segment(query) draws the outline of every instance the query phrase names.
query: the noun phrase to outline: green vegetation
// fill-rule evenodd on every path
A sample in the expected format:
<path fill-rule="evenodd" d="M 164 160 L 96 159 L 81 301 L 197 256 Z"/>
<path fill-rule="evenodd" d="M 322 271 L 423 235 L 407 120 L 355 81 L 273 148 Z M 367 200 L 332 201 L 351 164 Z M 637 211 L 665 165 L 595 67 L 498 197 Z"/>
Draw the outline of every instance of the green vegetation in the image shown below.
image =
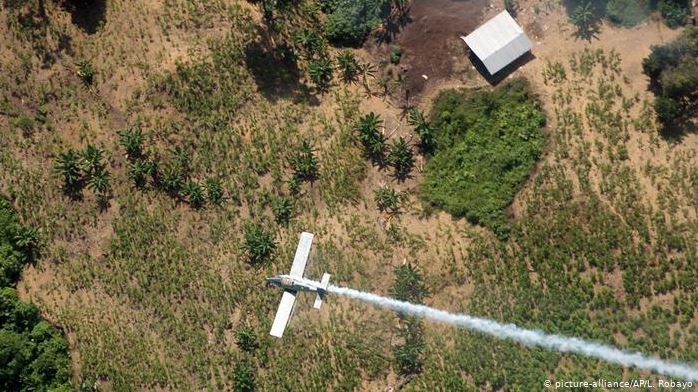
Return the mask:
<path fill-rule="evenodd" d="M 403 181 L 409 176 L 414 164 L 414 158 L 412 149 L 403 137 L 400 137 L 390 145 L 387 160 L 394 170 L 394 175 L 398 180 Z"/>
<path fill-rule="evenodd" d="M 649 15 L 651 11 L 649 0 L 608 0 L 606 7 L 606 15 L 611 22 L 618 25 L 630 27 L 637 25 L 644 21 Z"/>
<path fill-rule="evenodd" d="M 338 68 L 341 74 L 343 80 L 348 83 L 352 83 L 356 81 L 361 72 L 361 65 L 356 58 L 353 53 L 348 50 L 343 50 L 338 54 L 337 59 Z"/>
<path fill-rule="evenodd" d="M 95 73 L 93 68 L 91 62 L 87 61 L 84 61 L 80 63 L 79 62 L 78 67 L 77 74 L 85 85 L 90 86 L 92 85 L 94 81 Z"/>
<path fill-rule="evenodd" d="M 398 330 L 398 334 L 402 338 L 403 342 L 393 348 L 393 353 L 398 373 L 402 375 L 413 375 L 419 372 L 422 367 L 422 361 L 423 351 L 425 346 L 423 332 L 423 322 L 417 318 L 411 317 L 401 317 L 401 324 Z M 410 264 L 398 266 L 395 270 L 395 278 L 394 283 L 391 289 L 391 295 L 395 298 L 401 300 L 419 304 L 427 294 L 421 273 L 415 267 Z"/>
<path fill-rule="evenodd" d="M 426 118 L 423 113 L 416 109 L 412 109 L 409 113 L 408 121 L 409 125 L 413 126 L 415 131 L 419 137 L 419 149 L 425 154 L 431 154 L 435 146 L 434 133 L 432 125 Z"/>
<path fill-rule="evenodd" d="M 314 182 L 317 178 L 319 173 L 317 157 L 315 157 L 312 145 L 305 139 L 298 148 L 298 149 L 290 159 L 290 161 L 293 171 L 294 178 L 299 181 L 303 181 Z"/>
<path fill-rule="evenodd" d="M 393 64 L 399 64 L 400 61 L 402 56 L 402 48 L 396 45 L 391 47 L 390 54 L 390 62 Z"/>
<path fill-rule="evenodd" d="M 235 391 L 248 392 L 254 391 L 256 386 L 255 380 L 254 369 L 248 362 L 244 361 L 240 362 L 235 366 L 233 376 L 233 386 Z"/>
<path fill-rule="evenodd" d="M 390 2 L 386 0 L 325 0 L 321 2 L 324 10 L 327 14 L 327 20 L 324 27 L 325 34 L 330 41 L 336 44 L 345 45 L 360 45 L 375 26 L 379 24 L 383 18 L 387 17 L 390 11 Z"/>
<path fill-rule="evenodd" d="M 460 90 L 444 91 L 436 100 L 432 113 L 436 144 L 435 154 L 427 163 L 421 194 L 426 203 L 441 208 L 458 217 L 466 217 L 469 221 L 491 228 L 499 237 L 505 237 L 509 231 L 505 211 L 523 182 L 529 175 L 545 145 L 545 139 L 541 129 L 545 124 L 545 117 L 524 80 L 516 80 L 507 83 L 492 92 L 479 92 Z"/>
<path fill-rule="evenodd" d="M 683 24 L 685 19 L 690 13 L 690 0 L 659 0 L 657 3 L 657 8 L 661 13 L 665 20 L 665 23 L 670 27 L 675 28 Z"/>
<path fill-rule="evenodd" d="M 360 118 L 355 127 L 364 150 L 364 155 L 372 160 L 373 164 L 384 165 L 386 159 L 385 152 L 387 148 L 386 143 L 386 139 L 383 133 L 378 129 L 382 125 L 382 121 L 379 116 L 372 112 Z"/>
<path fill-rule="evenodd" d="M 383 186 L 374 191 L 374 200 L 379 211 L 383 212 L 387 212 L 391 214 L 396 214 L 400 212 L 400 209 L 407 196 L 407 193 L 399 192 L 386 186 Z"/>
<path fill-rule="evenodd" d="M 20 301 L 14 288 L 25 263 L 31 260 L 38 240 L 36 231 L 22 226 L 6 199 L 0 198 L 0 361 L 3 365 L 0 369 L 0 389 L 8 391 L 70 391 L 70 365 L 67 342 L 59 331 L 42 319 L 37 308 L 32 304 L 28 304 Z"/>
<path fill-rule="evenodd" d="M 652 103 L 626 78 L 617 53 L 587 50 L 543 64 L 551 143 L 537 170 L 515 197 L 506 241 L 485 229 L 430 212 L 429 204 L 408 203 L 422 184 L 421 175 L 405 183 L 393 181 L 388 148 L 403 135 L 407 145 L 421 151 L 429 166 L 443 150 L 444 121 L 435 115 L 408 117 L 411 125 L 392 130 L 401 113 L 390 97 L 361 128 L 359 103 L 384 91 L 377 65 L 334 53 L 322 31 L 326 18 L 316 6 L 325 2 L 256 0 L 265 21 L 244 2 L 168 0 L 165 7 L 145 7 L 143 2 L 109 2 L 109 26 L 91 37 L 68 22 L 74 14 L 46 0 L 47 18 L 34 13 L 24 32 L 43 42 L 45 53 L 16 28 L 19 18 L 40 2 L 32 0 L 2 11 L 0 29 L 7 48 L 0 62 L 0 120 L 10 126 L 0 139 L 0 185 L 13 201 L 23 222 L 41 232 L 26 230 L 14 236 L 17 247 L 29 243 L 42 257 L 24 271 L 21 290 L 45 316 L 70 330 L 75 362 L 73 380 L 86 390 L 383 390 L 396 379 L 407 390 L 541 390 L 541 379 L 652 379 L 650 374 L 571 355 L 553 353 L 427 322 L 423 323 L 342 299 L 330 299 L 331 317 L 321 317 L 307 306 L 313 299 L 302 296 L 282 343 L 267 336 L 280 293 L 259 289 L 264 277 L 287 270 L 301 230 L 316 233 L 309 277 L 328 270 L 337 284 L 406 298 L 428 285 L 432 305 L 562 334 L 577 335 L 672 360 L 698 361 L 696 258 L 698 176 L 695 145 L 687 142 L 675 148 L 657 135 Z M 104 214 L 92 202 L 66 201 L 61 190 L 67 176 L 92 199 L 86 165 L 80 150 L 89 143 L 101 152 L 103 167 L 108 169 L 111 208 Z M 312 186 L 299 180 L 291 162 L 306 139 L 320 173 Z M 332 58 L 333 78 L 321 95 L 309 75 L 309 59 Z M 520 106 L 505 112 L 495 106 L 492 119 L 478 112 L 475 123 L 519 121 Z M 89 89 L 76 74 L 76 64 L 88 58 L 97 73 Z M 21 116 L 34 120 L 30 135 L 12 127 Z M 407 258 L 422 278 L 392 267 Z M 378 156 L 383 167 L 367 169 L 365 157 Z M 57 158 L 72 148 L 74 157 L 59 166 Z M 384 278 L 394 272 L 396 287 L 387 290 Z M 477 130 L 467 129 L 457 139 L 477 138 Z M 494 157 L 518 152 L 503 144 Z M 493 183 L 472 179 L 469 190 Z M 189 199 L 191 184 L 197 184 L 197 198 Z M 374 29 L 378 41 L 388 24 Z M 52 53 L 54 64 L 44 63 L 45 54 Z M 395 75 L 384 82 L 392 90 Z"/>
<path fill-rule="evenodd" d="M 652 47 L 652 51 L 648 57 L 643 60 L 643 72 L 650 77 L 657 96 L 654 107 L 661 124 L 666 128 L 685 123 L 698 113 L 698 106 L 695 99 L 698 95 L 698 28 L 692 27 L 687 29 L 674 41 L 661 46 Z"/>
<path fill-rule="evenodd" d="M 571 22 L 578 28 L 576 34 L 585 39 L 592 37 L 598 31 L 598 25 L 602 18 L 606 18 L 612 23 L 621 26 L 630 27 L 635 26 L 647 20 L 652 11 L 659 11 L 663 17 L 665 24 L 673 29 L 683 24 L 686 18 L 690 13 L 690 0 L 661 0 L 657 1 L 645 0 L 565 0 L 564 4 Z"/>
<path fill-rule="evenodd" d="M 244 229 L 244 235 L 245 247 L 248 257 L 248 262 L 253 265 L 258 265 L 268 261 L 271 256 L 276 249 L 276 245 L 273 234 L 264 229 L 261 225 L 253 223 L 248 223 Z"/>
<path fill-rule="evenodd" d="M 244 326 L 235 331 L 235 335 L 236 343 L 242 350 L 247 352 L 251 352 L 258 348 L 259 344 L 255 333 L 253 329 L 248 326 Z"/>

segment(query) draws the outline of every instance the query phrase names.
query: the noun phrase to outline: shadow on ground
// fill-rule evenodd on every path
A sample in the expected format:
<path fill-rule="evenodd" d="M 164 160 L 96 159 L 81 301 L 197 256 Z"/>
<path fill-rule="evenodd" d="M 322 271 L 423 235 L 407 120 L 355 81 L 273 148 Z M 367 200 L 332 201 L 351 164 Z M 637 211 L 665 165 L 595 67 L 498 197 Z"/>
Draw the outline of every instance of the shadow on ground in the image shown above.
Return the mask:
<path fill-rule="evenodd" d="M 106 0 L 67 0 L 63 2 L 63 6 L 71 15 L 72 23 L 80 28 L 88 34 L 95 34 L 105 21 L 106 13 Z"/>
<path fill-rule="evenodd" d="M 248 44 L 244 49 L 246 65 L 255 82 L 260 93 L 268 100 L 273 102 L 279 99 L 292 99 L 296 101 L 304 101 L 311 104 L 317 104 L 318 101 L 307 86 L 300 82 L 300 71 L 291 48 L 285 47 L 277 47 L 270 50 L 261 43 L 256 41 Z"/>
<path fill-rule="evenodd" d="M 472 51 L 468 50 L 468 57 L 475 68 L 480 74 L 490 85 L 495 86 L 505 79 L 521 67 L 536 58 L 530 51 L 521 56 L 501 70 L 492 75 L 488 71 L 482 62 Z"/>

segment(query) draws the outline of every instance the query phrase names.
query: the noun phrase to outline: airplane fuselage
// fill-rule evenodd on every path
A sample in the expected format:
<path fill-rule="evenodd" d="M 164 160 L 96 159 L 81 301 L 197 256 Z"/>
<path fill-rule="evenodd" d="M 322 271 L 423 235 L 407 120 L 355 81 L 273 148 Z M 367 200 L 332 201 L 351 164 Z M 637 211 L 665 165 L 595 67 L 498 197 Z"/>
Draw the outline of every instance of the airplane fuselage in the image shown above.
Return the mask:
<path fill-rule="evenodd" d="M 306 279 L 294 277 L 287 275 L 278 275 L 276 276 L 267 278 L 268 283 L 286 290 L 296 291 L 318 292 L 324 295 L 325 289 L 321 288 L 321 283 Z"/>

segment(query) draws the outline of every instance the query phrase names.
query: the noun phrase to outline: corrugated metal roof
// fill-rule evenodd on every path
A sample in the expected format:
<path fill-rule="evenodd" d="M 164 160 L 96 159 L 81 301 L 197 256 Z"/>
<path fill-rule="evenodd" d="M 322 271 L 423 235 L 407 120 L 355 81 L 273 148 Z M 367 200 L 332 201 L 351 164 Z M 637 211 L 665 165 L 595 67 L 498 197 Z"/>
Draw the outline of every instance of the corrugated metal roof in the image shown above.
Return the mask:
<path fill-rule="evenodd" d="M 494 74 L 512 62 L 525 53 L 531 50 L 532 45 L 530 40 L 509 13 L 505 10 L 479 27 L 466 37 L 461 37 L 475 54 L 483 63 L 490 74 Z"/>

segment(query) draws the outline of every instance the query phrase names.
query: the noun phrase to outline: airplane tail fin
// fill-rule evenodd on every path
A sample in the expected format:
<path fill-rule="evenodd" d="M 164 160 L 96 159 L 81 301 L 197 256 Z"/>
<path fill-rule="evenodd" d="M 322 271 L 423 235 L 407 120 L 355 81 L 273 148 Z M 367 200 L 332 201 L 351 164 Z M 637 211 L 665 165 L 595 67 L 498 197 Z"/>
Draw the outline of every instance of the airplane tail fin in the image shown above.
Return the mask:
<path fill-rule="evenodd" d="M 330 276 L 330 274 L 326 273 L 324 273 L 321 280 L 321 285 L 322 290 L 317 292 L 316 298 L 313 307 L 316 309 L 320 309 L 323 300 L 325 295 L 326 290 L 329 284 Z"/>

